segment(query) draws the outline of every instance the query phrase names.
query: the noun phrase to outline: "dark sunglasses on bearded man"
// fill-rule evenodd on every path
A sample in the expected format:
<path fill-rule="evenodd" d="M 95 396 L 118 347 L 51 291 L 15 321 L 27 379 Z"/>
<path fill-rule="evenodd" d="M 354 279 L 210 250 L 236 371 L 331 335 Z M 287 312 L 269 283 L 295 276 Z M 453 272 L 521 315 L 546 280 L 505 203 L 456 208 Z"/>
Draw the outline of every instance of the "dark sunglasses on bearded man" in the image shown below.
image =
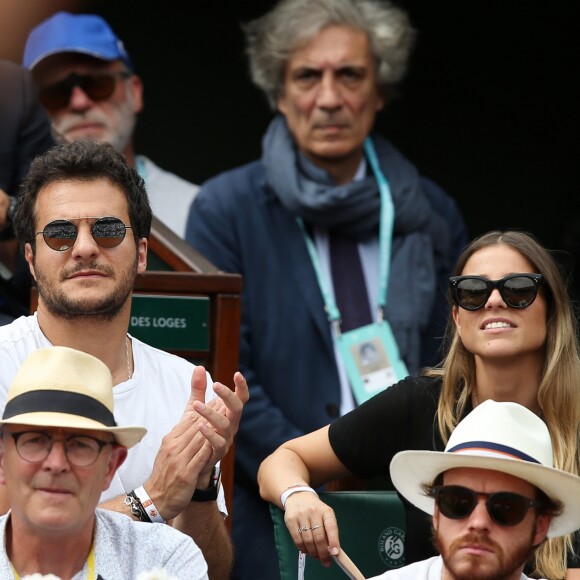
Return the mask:
<path fill-rule="evenodd" d="M 39 90 L 39 98 L 42 104 L 46 109 L 55 110 L 63 108 L 68 105 L 73 89 L 78 86 L 93 101 L 101 101 L 107 99 L 113 94 L 116 84 L 118 78 L 126 79 L 133 75 L 128 71 L 117 71 L 113 72 L 100 73 L 81 75 L 73 72 L 64 79 L 56 83 Z"/>
<path fill-rule="evenodd" d="M 91 227 L 91 234 L 96 243 L 101 247 L 109 249 L 117 246 L 121 244 L 125 237 L 127 229 L 133 228 L 124 224 L 120 218 L 112 217 L 90 218 L 80 218 L 83 219 L 95 220 Z M 36 232 L 36 236 L 42 234 L 45 242 L 51 249 L 61 252 L 66 251 L 74 245 L 78 235 L 78 227 L 71 221 L 63 219 L 59 219 L 50 222 L 44 227 L 43 231 Z"/>

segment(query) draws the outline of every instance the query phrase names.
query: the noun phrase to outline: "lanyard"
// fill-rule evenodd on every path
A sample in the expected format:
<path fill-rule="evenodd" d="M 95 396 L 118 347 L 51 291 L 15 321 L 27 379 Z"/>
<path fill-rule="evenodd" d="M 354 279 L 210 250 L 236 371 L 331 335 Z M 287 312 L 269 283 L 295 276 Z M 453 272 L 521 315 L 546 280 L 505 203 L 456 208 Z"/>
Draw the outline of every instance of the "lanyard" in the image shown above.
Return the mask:
<path fill-rule="evenodd" d="M 96 580 L 95 571 L 95 561 L 94 544 L 93 544 L 87 560 L 87 580 Z M 20 580 L 20 576 L 12 566 L 14 572 L 15 580 Z"/>
<path fill-rule="evenodd" d="M 379 268 L 378 315 L 379 322 L 383 319 L 383 314 L 387 301 L 387 292 L 390 269 L 390 263 L 392 236 L 394 219 L 394 205 L 389 184 L 379 165 L 375 150 L 371 140 L 367 137 L 364 143 L 364 150 L 378 185 L 381 199 L 379 237 Z M 341 316 L 328 283 L 324 275 L 314 243 L 308 234 L 302 219 L 297 217 L 297 221 L 303 233 L 307 247 L 323 298 L 328 319 L 338 332 L 340 331 L 340 322 Z"/>

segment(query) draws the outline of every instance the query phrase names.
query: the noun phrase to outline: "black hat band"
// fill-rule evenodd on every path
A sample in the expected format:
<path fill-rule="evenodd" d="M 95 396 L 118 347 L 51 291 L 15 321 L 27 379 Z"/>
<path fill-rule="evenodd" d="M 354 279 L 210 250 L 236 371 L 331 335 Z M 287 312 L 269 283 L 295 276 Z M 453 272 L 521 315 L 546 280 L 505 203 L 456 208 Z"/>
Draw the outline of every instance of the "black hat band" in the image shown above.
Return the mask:
<path fill-rule="evenodd" d="M 78 393 L 56 390 L 36 390 L 16 396 L 6 404 L 2 419 L 6 420 L 19 415 L 40 412 L 48 413 L 53 412 L 75 415 L 96 421 L 108 427 L 115 427 L 116 423 L 113 415 L 107 407 L 92 397 Z"/>

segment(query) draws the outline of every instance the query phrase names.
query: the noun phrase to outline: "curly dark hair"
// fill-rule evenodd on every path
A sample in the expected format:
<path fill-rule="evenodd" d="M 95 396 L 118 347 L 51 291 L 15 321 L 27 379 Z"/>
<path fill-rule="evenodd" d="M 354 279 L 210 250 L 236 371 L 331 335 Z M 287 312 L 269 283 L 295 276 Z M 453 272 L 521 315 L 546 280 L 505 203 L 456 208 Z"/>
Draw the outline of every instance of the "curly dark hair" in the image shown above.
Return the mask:
<path fill-rule="evenodd" d="M 148 237 L 151 229 L 152 213 L 144 182 L 137 172 L 128 165 L 124 156 L 107 143 L 99 143 L 90 139 L 55 146 L 42 155 L 35 158 L 20 187 L 14 218 L 14 231 L 22 248 L 27 241 L 35 248 L 36 221 L 35 204 L 40 190 L 52 183 L 72 180 L 91 181 L 104 178 L 122 190 L 127 198 L 131 226 L 137 243 L 139 239 Z"/>

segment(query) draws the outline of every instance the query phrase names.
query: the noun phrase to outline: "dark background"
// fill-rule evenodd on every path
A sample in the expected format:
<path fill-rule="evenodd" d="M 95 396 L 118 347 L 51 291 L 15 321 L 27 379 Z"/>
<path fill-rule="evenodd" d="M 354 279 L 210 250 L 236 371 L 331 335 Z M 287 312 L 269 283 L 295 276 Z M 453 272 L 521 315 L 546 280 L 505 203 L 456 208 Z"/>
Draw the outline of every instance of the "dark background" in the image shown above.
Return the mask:
<path fill-rule="evenodd" d="M 421 172 L 437 181 L 459 202 L 472 237 L 494 228 L 518 227 L 535 233 L 545 245 L 553 249 L 570 247 L 566 238 L 580 224 L 579 117 L 579 20 L 576 0 L 444 0 L 400 1 L 420 34 L 399 97 L 378 119 L 378 129 L 420 168 Z M 145 84 L 145 108 L 137 128 L 137 148 L 164 167 L 198 184 L 221 171 L 253 160 L 260 155 L 260 139 L 271 116 L 264 96 L 249 82 L 240 23 L 260 15 L 273 5 L 273 1 L 228 0 L 187 2 L 174 0 L 139 2 L 132 0 L 0 0 L 0 57 L 20 61 L 27 33 L 34 25 L 58 9 L 99 13 L 105 17 L 123 40 Z"/>

